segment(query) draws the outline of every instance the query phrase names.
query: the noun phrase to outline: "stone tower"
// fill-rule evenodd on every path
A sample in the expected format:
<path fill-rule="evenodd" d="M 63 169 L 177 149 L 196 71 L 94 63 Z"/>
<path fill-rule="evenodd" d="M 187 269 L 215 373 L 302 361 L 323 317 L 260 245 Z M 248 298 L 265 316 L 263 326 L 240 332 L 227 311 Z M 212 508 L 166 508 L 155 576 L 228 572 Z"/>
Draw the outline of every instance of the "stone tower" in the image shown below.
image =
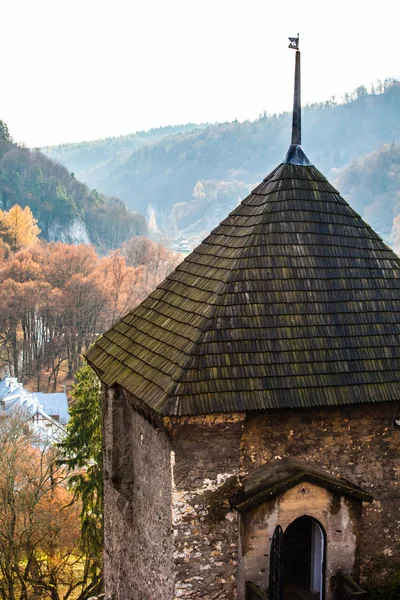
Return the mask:
<path fill-rule="evenodd" d="M 300 52 L 295 38 L 296 60 L 295 93 L 292 142 L 285 158 L 141 305 L 125 316 L 99 339 L 86 357 L 104 384 L 105 544 L 106 592 L 112 600 L 237 599 L 270 597 L 281 598 L 283 593 L 314 594 L 314 598 L 334 599 L 337 571 L 342 571 L 353 577 L 386 576 L 400 564 L 398 545 L 398 463 L 399 433 L 393 425 L 400 394 L 400 261 L 307 158 L 301 146 L 300 97 Z"/>

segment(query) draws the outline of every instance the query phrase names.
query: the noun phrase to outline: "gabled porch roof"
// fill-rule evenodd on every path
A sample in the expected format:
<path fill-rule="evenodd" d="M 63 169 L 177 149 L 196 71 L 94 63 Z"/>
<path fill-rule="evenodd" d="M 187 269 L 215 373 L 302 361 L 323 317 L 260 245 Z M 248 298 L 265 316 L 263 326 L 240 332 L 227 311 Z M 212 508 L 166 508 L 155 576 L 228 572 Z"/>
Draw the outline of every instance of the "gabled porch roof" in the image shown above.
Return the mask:
<path fill-rule="evenodd" d="M 360 501 L 370 502 L 374 499 L 367 491 L 351 482 L 331 474 L 325 471 L 294 460 L 287 459 L 273 465 L 269 463 L 262 466 L 243 480 L 241 490 L 230 499 L 231 506 L 240 512 L 244 512 L 274 497 L 278 496 L 287 490 L 302 482 L 309 482 L 337 493 L 355 498 Z"/>

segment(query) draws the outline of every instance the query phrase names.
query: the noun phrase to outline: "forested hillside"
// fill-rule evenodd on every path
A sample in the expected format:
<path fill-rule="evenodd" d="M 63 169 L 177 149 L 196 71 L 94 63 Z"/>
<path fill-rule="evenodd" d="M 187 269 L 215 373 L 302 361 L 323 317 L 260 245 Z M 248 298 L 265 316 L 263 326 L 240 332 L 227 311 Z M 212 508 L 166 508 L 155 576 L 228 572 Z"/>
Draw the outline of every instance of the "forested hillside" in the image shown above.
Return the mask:
<path fill-rule="evenodd" d="M 335 173 L 335 184 L 348 201 L 363 217 L 377 231 L 387 240 L 391 242 L 396 251 L 400 252 L 400 143 L 391 142 L 380 146 L 372 152 L 361 156 L 353 160 L 349 164 Z"/>
<path fill-rule="evenodd" d="M 283 157 L 289 144 L 291 120 L 289 112 L 278 115 L 263 115 L 255 121 L 224 123 L 198 127 L 191 125 L 160 140 L 149 137 L 146 143 L 137 148 L 128 148 L 123 139 L 55 147 L 44 151 L 70 167 L 81 165 L 80 178 L 106 193 L 119 195 L 133 209 L 145 213 L 150 205 L 154 210 L 158 226 L 172 237 L 178 232 L 196 241 L 219 221 L 221 215 L 231 210 L 250 187 L 260 181 Z M 303 145 L 309 157 L 319 169 L 334 182 L 338 169 L 345 167 L 355 158 L 379 148 L 382 144 L 400 140 L 400 84 L 393 79 L 378 84 L 369 91 L 363 85 L 346 97 L 344 103 L 336 104 L 334 99 L 303 108 Z M 365 201 L 357 201 L 355 206 L 371 224 L 387 234 L 393 225 L 387 218 L 384 222 L 379 215 L 379 227 L 374 223 L 374 207 L 368 210 Z M 103 161 L 98 151 L 99 145 L 107 158 Z M 199 190 L 198 181 L 204 188 Z"/>
<path fill-rule="evenodd" d="M 74 175 L 68 171 L 66 167 L 50 159 L 38 150 L 30 150 L 13 143 L 6 125 L 0 120 L 0 203 L 3 210 L 7 211 L 16 204 L 22 207 L 28 206 L 37 220 L 41 233 L 41 237 L 46 240 L 70 242 L 91 242 L 102 252 L 118 247 L 133 236 L 146 233 L 147 228 L 145 217 L 128 209 L 124 202 L 114 196 L 107 197 L 77 180 Z"/>
<path fill-rule="evenodd" d="M 90 184 L 91 180 L 95 181 L 102 180 L 104 170 L 108 171 L 115 161 L 122 161 L 140 148 L 154 145 L 168 137 L 207 127 L 204 125 L 191 124 L 155 128 L 148 131 L 142 131 L 127 135 L 79 143 L 65 144 L 54 147 L 46 147 L 42 149 L 45 154 L 51 158 L 58 160 L 76 174 L 78 178 Z"/>

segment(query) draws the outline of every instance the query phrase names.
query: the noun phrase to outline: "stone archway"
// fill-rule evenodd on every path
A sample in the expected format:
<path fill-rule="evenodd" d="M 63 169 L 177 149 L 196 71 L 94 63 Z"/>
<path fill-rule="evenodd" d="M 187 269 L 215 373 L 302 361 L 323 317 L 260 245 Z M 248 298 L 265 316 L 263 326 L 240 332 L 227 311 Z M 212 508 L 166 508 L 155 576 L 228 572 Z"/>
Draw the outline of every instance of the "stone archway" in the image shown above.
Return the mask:
<path fill-rule="evenodd" d="M 294 520 L 286 529 L 283 536 L 282 545 L 283 569 L 283 591 L 285 600 L 323 600 L 324 575 L 325 564 L 324 558 L 325 548 L 325 532 L 317 520 L 309 516 L 304 515 Z"/>
<path fill-rule="evenodd" d="M 246 599 L 246 582 L 251 582 L 264 594 L 269 594 L 269 598 L 283 599 L 284 577 L 283 542 L 284 534 L 287 548 L 289 535 L 297 535 L 301 552 L 307 556 L 306 565 L 307 579 L 305 583 L 296 579 L 296 572 L 286 568 L 286 576 L 297 589 L 286 594 L 285 600 L 333 600 L 337 597 L 334 582 L 339 569 L 349 573 L 355 573 L 357 545 L 360 528 L 362 501 L 370 502 L 373 498 L 361 488 L 352 483 L 310 466 L 287 460 L 274 465 L 264 465 L 245 478 L 241 489 L 231 500 L 231 504 L 240 514 L 240 538 L 238 572 L 238 599 Z M 330 551 L 325 553 L 329 541 Z"/>

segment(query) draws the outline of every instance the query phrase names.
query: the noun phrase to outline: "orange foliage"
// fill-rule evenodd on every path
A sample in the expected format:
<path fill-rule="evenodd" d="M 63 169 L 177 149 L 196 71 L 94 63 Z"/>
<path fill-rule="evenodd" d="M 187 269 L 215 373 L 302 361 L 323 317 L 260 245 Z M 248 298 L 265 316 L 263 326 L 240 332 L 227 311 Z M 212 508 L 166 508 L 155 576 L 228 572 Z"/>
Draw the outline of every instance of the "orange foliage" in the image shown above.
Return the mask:
<path fill-rule="evenodd" d="M 80 548 L 80 505 L 72 501 L 74 496 L 67 489 L 66 473 L 57 464 L 56 450 L 51 447 L 47 448 L 28 427 L 25 413 L 17 411 L 0 420 L 0 571 L 2 575 L 2 596 L 3 600 L 12 600 L 44 597 L 60 600 L 75 597 L 70 593 L 92 583 L 82 580 L 81 573 L 77 569 L 77 564 L 84 564 L 91 557 L 85 557 Z M 38 590 L 47 591 L 43 596 Z"/>
<path fill-rule="evenodd" d="M 31 386 L 41 391 L 56 391 L 61 376 L 72 377 L 79 365 L 81 354 L 91 345 L 98 335 L 110 327 L 119 318 L 138 304 L 161 282 L 177 263 L 177 256 L 162 245 L 138 236 L 123 247 L 123 253 L 115 251 L 106 257 L 99 257 L 91 246 L 41 242 L 11 255 L 6 259 L 0 255 L 0 359 L 7 363 L 11 374 L 30 382 Z"/>

